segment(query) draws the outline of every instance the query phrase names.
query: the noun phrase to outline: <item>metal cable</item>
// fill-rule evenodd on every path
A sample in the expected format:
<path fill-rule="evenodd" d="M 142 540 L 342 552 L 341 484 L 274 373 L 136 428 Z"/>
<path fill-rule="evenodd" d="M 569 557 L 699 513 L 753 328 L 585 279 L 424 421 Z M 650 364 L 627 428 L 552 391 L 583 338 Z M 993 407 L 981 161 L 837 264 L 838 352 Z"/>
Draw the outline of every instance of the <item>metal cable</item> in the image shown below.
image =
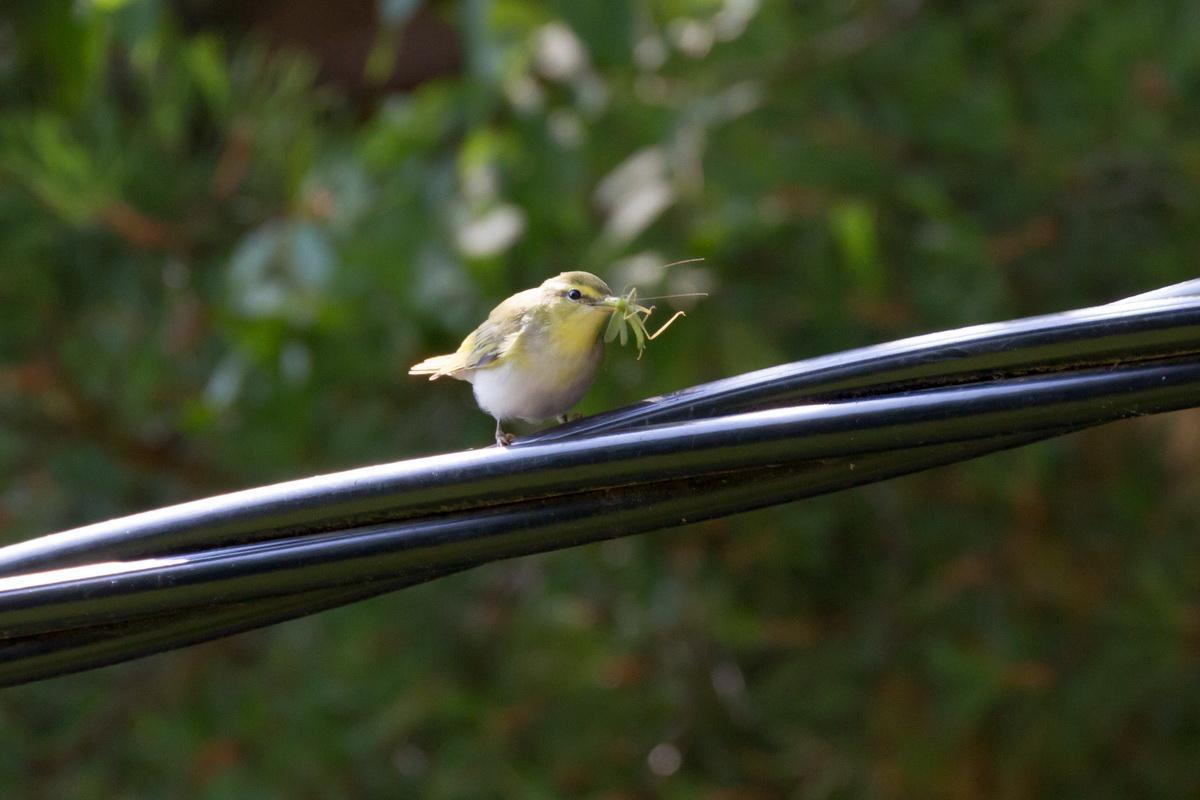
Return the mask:
<path fill-rule="evenodd" d="M 1121 418 L 1200 405 L 1200 301 L 1191 282 L 1106 306 L 934 334 L 777 367 L 678 392 L 547 431 L 506 449 L 490 448 L 387 464 L 248 490 L 135 515 L 0 548 L 0 683 L 15 683 L 109 663 L 244 630 L 369 597 L 490 561 L 691 522 L 858 485 L 970 458 Z"/>

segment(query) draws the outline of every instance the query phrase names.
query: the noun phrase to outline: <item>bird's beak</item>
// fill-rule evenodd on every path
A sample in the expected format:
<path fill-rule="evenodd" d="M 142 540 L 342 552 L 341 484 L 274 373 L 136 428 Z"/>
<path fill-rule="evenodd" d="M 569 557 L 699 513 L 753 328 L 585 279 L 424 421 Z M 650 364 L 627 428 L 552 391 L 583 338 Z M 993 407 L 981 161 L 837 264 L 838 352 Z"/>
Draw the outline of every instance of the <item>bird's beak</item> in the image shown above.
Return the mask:
<path fill-rule="evenodd" d="M 619 307 L 618 305 L 622 298 L 618 296 L 609 295 L 596 302 L 596 306 L 610 311 L 614 311 Z"/>

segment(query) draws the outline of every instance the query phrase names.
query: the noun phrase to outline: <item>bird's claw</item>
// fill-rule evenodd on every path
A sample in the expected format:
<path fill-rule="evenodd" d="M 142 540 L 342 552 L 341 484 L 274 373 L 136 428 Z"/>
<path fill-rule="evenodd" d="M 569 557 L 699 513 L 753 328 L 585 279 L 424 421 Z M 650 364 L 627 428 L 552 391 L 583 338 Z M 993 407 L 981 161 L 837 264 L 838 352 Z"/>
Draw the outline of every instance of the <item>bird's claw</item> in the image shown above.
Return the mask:
<path fill-rule="evenodd" d="M 503 431 L 500 421 L 498 419 L 495 431 L 495 440 L 498 446 L 502 447 L 506 447 L 510 445 L 516 440 L 516 436 L 514 434 Z"/>
<path fill-rule="evenodd" d="M 583 415 L 577 412 L 568 412 L 570 413 L 561 414 L 556 417 L 556 419 L 559 424 L 563 424 L 581 419 Z"/>

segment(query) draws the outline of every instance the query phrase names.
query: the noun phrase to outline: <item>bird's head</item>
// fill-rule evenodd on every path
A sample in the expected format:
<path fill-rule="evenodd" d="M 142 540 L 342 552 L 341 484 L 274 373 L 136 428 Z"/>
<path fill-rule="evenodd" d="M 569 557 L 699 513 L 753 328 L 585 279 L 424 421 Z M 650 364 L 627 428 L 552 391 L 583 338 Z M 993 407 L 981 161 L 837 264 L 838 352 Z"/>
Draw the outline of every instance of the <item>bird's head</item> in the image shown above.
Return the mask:
<path fill-rule="evenodd" d="M 558 338 L 579 339 L 581 344 L 585 342 L 594 342 L 600 328 L 614 310 L 619 299 L 613 295 L 605 281 L 593 274 L 581 270 L 562 273 L 545 281 L 539 286 L 539 304 L 543 318 Z"/>
<path fill-rule="evenodd" d="M 612 313 L 619 298 L 613 295 L 607 283 L 594 274 L 582 271 L 572 271 L 562 273 L 543 282 L 539 288 L 541 295 L 540 302 L 549 308 L 553 317 L 564 320 L 575 318 L 595 318 L 598 312 Z"/>

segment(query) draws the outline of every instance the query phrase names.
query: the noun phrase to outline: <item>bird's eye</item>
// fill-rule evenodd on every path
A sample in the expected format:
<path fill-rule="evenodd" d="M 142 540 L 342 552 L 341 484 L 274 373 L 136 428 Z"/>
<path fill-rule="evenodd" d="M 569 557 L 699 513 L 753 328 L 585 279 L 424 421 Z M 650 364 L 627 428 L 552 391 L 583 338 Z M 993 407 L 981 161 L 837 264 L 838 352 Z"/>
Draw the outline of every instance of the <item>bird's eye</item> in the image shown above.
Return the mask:
<path fill-rule="evenodd" d="M 581 299 L 582 295 L 581 291 L 577 289 L 570 289 L 566 294 L 567 297 L 572 300 L 577 300 Z"/>

